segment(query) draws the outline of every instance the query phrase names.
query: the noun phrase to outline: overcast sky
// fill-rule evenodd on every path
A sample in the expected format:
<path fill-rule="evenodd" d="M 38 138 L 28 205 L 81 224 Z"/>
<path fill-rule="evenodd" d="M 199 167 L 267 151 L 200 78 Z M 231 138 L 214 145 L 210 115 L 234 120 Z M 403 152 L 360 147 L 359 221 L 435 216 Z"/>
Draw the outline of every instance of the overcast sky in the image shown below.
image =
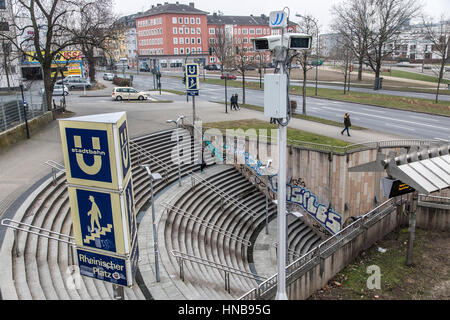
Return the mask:
<path fill-rule="evenodd" d="M 187 4 L 194 1 L 196 8 L 211 13 L 220 11 L 225 15 L 259 15 L 263 14 L 268 15 L 272 11 L 282 10 L 284 6 L 290 8 L 290 19 L 297 22 L 296 13 L 305 14 L 310 14 L 318 19 L 321 30 L 321 32 L 329 32 L 328 27 L 331 20 L 331 15 L 330 10 L 334 4 L 342 2 L 342 0 L 294 0 L 276 1 L 254 0 L 230 0 L 226 1 L 220 0 L 178 0 L 180 4 Z M 167 1 L 161 0 L 157 1 L 139 0 L 115 0 L 115 13 L 122 15 L 132 14 L 141 11 L 147 10 L 154 4 L 167 2 L 174 3 L 177 1 Z M 432 16 L 437 19 L 443 14 L 450 15 L 450 0 L 421 0 L 424 5 L 424 9 L 425 13 Z"/>

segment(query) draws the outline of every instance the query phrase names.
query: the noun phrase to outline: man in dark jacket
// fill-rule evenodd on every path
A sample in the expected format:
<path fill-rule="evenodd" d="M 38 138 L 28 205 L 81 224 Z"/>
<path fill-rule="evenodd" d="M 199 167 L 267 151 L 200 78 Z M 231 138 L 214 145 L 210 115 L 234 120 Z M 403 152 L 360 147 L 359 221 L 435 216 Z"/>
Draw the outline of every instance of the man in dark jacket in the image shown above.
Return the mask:
<path fill-rule="evenodd" d="M 233 93 L 230 99 L 230 109 L 233 110 L 233 109 L 236 110 L 235 103 L 235 97 Z"/>
<path fill-rule="evenodd" d="M 349 128 L 351 125 L 350 117 L 348 113 L 345 113 L 344 118 L 344 124 L 345 128 L 341 131 L 342 136 L 345 130 L 346 132 L 347 130 L 347 135 L 350 136 L 349 132 Z"/>

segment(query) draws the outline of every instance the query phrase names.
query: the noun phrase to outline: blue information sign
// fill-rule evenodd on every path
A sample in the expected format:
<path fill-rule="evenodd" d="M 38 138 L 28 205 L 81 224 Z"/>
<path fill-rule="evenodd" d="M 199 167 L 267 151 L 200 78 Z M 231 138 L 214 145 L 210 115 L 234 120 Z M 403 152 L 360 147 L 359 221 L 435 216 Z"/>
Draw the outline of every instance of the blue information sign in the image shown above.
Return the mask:
<path fill-rule="evenodd" d="M 67 141 L 68 157 L 70 168 L 71 177 L 79 179 L 104 182 L 112 182 L 109 148 L 107 131 L 103 130 L 82 129 L 74 128 L 66 128 L 66 137 Z"/>
<path fill-rule="evenodd" d="M 118 258 L 88 251 L 77 248 L 77 259 L 81 275 L 124 286 L 128 286 L 127 275 L 126 260 L 122 258 Z"/>
<path fill-rule="evenodd" d="M 187 90 L 198 90 L 199 88 L 198 81 L 198 77 L 194 76 L 189 76 L 188 75 L 186 84 L 187 86 Z"/>
<path fill-rule="evenodd" d="M 198 64 L 194 63 L 190 64 L 186 64 L 186 76 L 197 76 L 199 75 Z"/>

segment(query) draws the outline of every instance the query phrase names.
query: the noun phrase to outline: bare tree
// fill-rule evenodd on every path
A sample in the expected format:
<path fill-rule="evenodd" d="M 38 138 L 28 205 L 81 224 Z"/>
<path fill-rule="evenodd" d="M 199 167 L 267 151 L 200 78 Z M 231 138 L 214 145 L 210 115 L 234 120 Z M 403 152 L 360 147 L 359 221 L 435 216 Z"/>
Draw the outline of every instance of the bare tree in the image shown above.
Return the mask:
<path fill-rule="evenodd" d="M 303 76 L 302 95 L 302 112 L 305 116 L 307 112 L 306 97 L 307 72 L 315 67 L 312 65 L 310 59 L 312 56 L 311 50 L 303 50 L 296 53 L 291 59 L 291 60 L 296 62 L 302 69 Z M 309 15 L 304 17 L 298 25 L 297 30 L 302 33 L 312 36 L 313 43 L 317 37 L 317 33 L 318 31 L 313 21 L 313 17 Z M 311 49 L 316 46 L 311 45 Z M 318 61 L 315 62 L 318 63 Z"/>
<path fill-rule="evenodd" d="M 368 1 L 366 0 L 347 0 L 344 2 L 333 6 L 332 9 L 333 21 L 330 27 L 335 31 L 349 44 L 354 56 L 358 61 L 358 81 L 362 81 L 362 74 L 364 62 L 366 55 L 368 43 L 368 30 L 365 26 L 367 18 L 369 20 Z"/>
<path fill-rule="evenodd" d="M 435 102 L 438 103 L 439 99 L 439 95 L 440 85 L 444 76 L 445 70 L 445 65 L 450 62 L 450 18 L 445 19 L 442 16 L 439 24 L 433 23 L 433 20 L 422 17 L 425 30 L 425 35 L 426 39 L 432 43 L 432 52 L 440 57 L 440 61 L 438 71 L 438 82 L 437 86 Z"/>
<path fill-rule="evenodd" d="M 226 33 L 225 26 L 223 25 L 215 28 L 215 33 L 213 38 L 211 38 L 209 45 L 212 49 L 215 55 L 219 60 L 221 64 L 221 70 L 222 72 L 230 67 L 233 63 L 232 58 L 233 60 L 232 51 L 232 40 Z"/>
<path fill-rule="evenodd" d="M 379 78 L 381 70 L 382 63 L 385 58 L 392 54 L 393 50 L 389 50 L 386 44 L 397 41 L 402 27 L 418 14 L 421 6 L 417 0 L 361 0 L 367 7 L 367 14 L 362 21 L 362 33 L 367 34 L 367 43 L 366 58 L 368 64 L 375 74 L 375 78 Z"/>
<path fill-rule="evenodd" d="M 242 79 L 242 89 L 243 95 L 242 100 L 242 104 L 245 104 L 245 77 L 246 73 L 249 69 L 249 67 L 253 64 L 254 56 L 249 54 L 248 47 L 247 47 L 242 43 L 235 43 L 235 50 L 234 61 L 233 65 L 237 72 L 241 75 Z"/>
<path fill-rule="evenodd" d="M 56 56 L 66 49 L 72 46 L 74 42 L 68 30 L 74 27 L 76 22 L 75 15 L 77 3 L 67 0 L 12 0 L 14 9 L 13 16 L 13 20 L 10 26 L 16 31 L 13 37 L 10 33 L 0 32 L 0 39 L 9 42 L 24 58 L 28 57 L 32 57 L 40 63 L 43 72 L 43 76 L 45 92 L 45 99 L 48 110 L 51 110 L 51 104 L 53 89 L 57 77 L 52 77 L 52 64 Z"/>
<path fill-rule="evenodd" d="M 79 2 L 78 12 L 79 16 L 79 27 L 72 29 L 71 32 L 75 43 L 78 45 L 87 61 L 89 66 L 89 75 L 91 82 L 96 83 L 95 54 L 96 48 L 104 51 L 108 51 L 107 45 L 108 41 L 113 41 L 118 39 L 118 33 L 123 32 L 126 27 L 123 23 L 118 22 L 118 19 L 113 12 L 113 0 L 98 0 L 94 1 L 90 0 L 83 0 Z"/>

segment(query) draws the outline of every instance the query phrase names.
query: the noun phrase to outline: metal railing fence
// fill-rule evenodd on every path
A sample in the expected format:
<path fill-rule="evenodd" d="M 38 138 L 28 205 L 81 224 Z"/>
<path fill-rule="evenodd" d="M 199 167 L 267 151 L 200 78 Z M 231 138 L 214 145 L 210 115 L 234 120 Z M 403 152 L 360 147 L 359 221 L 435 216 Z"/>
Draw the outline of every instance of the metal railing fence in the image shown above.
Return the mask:
<path fill-rule="evenodd" d="M 0 132 L 2 132 L 12 128 L 25 122 L 25 118 L 29 121 L 36 117 L 43 115 L 47 112 L 47 108 L 41 97 L 34 97 L 34 101 L 31 93 L 30 93 L 24 97 L 27 102 L 27 107 L 24 107 L 22 100 L 21 93 L 16 92 L 10 95 L 4 96 L 0 96 Z"/>

